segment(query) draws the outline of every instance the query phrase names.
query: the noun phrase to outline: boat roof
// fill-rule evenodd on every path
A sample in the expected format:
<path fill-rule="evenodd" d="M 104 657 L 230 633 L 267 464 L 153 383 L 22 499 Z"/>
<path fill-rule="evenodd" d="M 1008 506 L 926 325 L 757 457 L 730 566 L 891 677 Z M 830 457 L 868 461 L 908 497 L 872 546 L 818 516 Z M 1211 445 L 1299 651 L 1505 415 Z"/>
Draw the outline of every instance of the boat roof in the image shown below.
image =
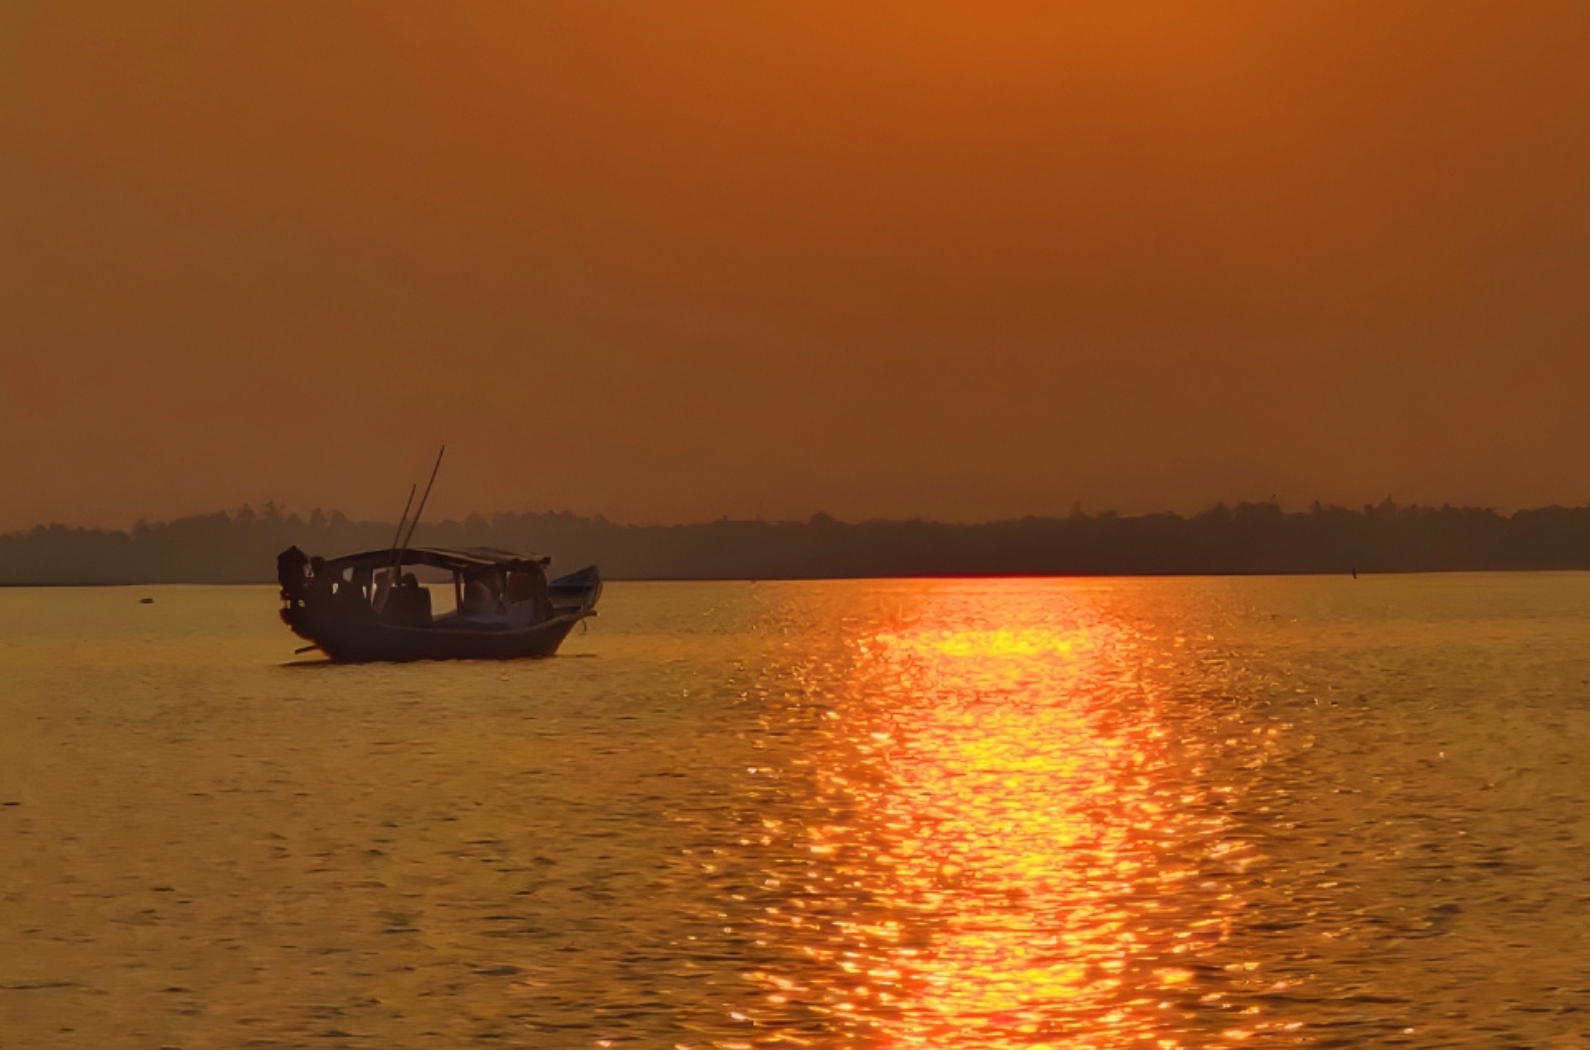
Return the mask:
<path fill-rule="evenodd" d="M 533 564 L 545 568 L 551 558 L 493 548 L 478 547 L 453 549 L 412 547 L 399 552 L 389 548 L 349 554 L 325 560 L 328 567 L 338 571 L 349 568 L 376 568 L 393 565 L 395 559 L 402 565 L 426 565 L 453 571 L 468 572 L 492 568 L 511 568 Z"/>

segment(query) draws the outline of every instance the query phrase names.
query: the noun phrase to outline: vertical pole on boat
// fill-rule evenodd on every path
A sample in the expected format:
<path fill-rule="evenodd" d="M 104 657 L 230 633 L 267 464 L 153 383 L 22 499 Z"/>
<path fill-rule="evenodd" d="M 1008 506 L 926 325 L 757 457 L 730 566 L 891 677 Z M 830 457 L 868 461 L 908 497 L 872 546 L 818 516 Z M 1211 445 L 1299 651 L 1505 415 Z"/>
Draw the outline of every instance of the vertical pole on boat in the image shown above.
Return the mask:
<path fill-rule="evenodd" d="M 417 483 L 412 483 L 410 492 L 401 516 L 390 549 L 397 551 L 399 540 L 402 534 L 404 525 L 407 520 L 409 510 L 413 503 L 414 496 L 417 491 Z"/>
<path fill-rule="evenodd" d="M 410 523 L 407 537 L 403 542 L 399 557 L 401 558 L 401 553 L 406 551 L 419 521 L 438 472 L 445 449 L 445 444 L 441 446 L 426 489 L 415 512 L 414 518 Z"/>

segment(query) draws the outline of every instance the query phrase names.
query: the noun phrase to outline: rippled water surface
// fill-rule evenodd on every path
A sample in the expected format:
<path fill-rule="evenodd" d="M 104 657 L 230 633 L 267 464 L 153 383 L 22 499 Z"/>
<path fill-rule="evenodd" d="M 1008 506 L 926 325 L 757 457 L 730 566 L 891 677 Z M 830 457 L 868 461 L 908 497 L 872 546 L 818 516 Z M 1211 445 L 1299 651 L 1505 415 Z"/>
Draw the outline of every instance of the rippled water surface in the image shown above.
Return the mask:
<path fill-rule="evenodd" d="M 0 590 L 0 1047 L 813 1047 L 817 1048 L 1590 1047 L 1590 575 L 610 585 L 598 620 L 551 661 L 340 667 L 295 657 L 269 588 Z"/>

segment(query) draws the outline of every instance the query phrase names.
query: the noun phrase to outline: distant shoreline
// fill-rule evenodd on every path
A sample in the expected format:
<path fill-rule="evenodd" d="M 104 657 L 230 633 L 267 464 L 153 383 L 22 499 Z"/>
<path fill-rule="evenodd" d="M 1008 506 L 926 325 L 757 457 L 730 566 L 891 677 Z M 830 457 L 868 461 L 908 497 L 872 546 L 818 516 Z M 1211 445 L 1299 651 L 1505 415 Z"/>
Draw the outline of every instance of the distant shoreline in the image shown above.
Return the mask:
<path fill-rule="evenodd" d="M 595 563 L 609 580 L 684 581 L 952 578 L 1351 575 L 1590 570 L 1590 507 L 1548 507 L 1503 515 L 1489 509 L 1400 507 L 1388 502 L 1358 510 L 1320 506 L 1291 514 L 1270 503 L 1218 506 L 1199 515 L 1076 515 L 963 525 L 920 521 L 841 522 L 821 513 L 804 522 L 729 521 L 669 526 L 629 526 L 568 514 L 502 514 L 419 526 L 416 545 L 443 547 L 492 547 L 552 555 L 555 572 Z M 310 553 L 330 555 L 390 545 L 393 523 L 353 521 L 340 514 L 284 515 L 272 508 L 261 514 L 244 511 L 203 515 L 121 531 L 46 526 L 0 536 L 0 586 L 110 586 L 172 583 L 247 584 L 273 582 L 276 554 L 293 544 Z"/>
<path fill-rule="evenodd" d="M 1322 578 L 1344 577 L 1348 579 L 1451 575 L 1517 575 L 1590 573 L 1590 566 L 1563 568 L 1492 569 L 1488 568 L 1395 570 L 1352 573 L 1303 571 L 1275 572 L 1097 573 L 1038 573 L 875 575 L 841 576 L 691 577 L 603 577 L 605 583 L 817 583 L 881 581 L 989 581 L 1022 580 L 1207 579 Z M 161 587 L 276 587 L 275 580 L 191 580 L 170 579 L 133 581 L 0 582 L 0 590 L 51 589 L 79 589 Z"/>

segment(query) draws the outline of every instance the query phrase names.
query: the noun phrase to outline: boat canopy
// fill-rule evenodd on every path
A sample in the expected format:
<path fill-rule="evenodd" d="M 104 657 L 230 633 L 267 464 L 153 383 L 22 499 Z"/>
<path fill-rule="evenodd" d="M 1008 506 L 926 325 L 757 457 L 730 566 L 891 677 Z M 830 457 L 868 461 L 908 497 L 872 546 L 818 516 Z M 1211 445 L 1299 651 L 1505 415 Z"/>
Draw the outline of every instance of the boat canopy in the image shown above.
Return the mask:
<path fill-rule="evenodd" d="M 425 565 L 469 575 L 491 568 L 514 569 L 534 565 L 544 569 L 550 562 L 550 558 L 490 548 L 443 549 L 439 548 L 408 548 L 399 552 L 389 548 L 345 555 L 326 560 L 326 566 L 337 573 L 349 568 L 382 568 L 392 566 L 395 562 L 401 565 Z"/>

